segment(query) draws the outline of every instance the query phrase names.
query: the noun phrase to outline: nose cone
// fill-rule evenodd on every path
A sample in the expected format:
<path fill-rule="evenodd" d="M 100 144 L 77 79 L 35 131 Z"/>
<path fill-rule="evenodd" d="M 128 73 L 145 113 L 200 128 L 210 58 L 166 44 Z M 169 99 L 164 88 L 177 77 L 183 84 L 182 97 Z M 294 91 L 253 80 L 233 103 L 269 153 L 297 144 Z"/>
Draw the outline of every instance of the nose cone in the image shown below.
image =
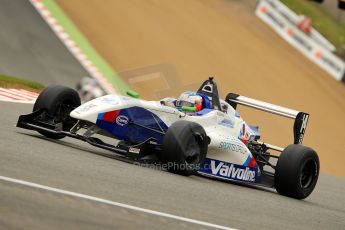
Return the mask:
<path fill-rule="evenodd" d="M 107 96 L 100 97 L 85 103 L 73 110 L 70 114 L 70 116 L 76 119 L 81 120 L 85 120 L 94 123 L 96 123 L 97 119 L 99 113 L 102 113 L 119 109 L 122 105 L 122 101 L 120 97 L 116 95 L 105 95 Z"/>

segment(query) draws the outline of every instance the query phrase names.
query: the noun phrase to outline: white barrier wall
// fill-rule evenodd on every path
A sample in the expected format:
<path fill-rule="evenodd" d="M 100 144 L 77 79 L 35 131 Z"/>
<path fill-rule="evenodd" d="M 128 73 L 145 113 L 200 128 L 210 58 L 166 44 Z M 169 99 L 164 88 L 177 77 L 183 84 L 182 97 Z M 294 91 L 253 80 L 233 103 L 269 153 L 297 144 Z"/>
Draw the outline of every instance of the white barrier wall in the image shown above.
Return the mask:
<path fill-rule="evenodd" d="M 290 9 L 279 0 L 264 0 L 267 2 L 284 18 L 293 25 L 296 25 L 299 19 L 299 17 L 295 12 Z M 336 50 L 335 46 L 332 44 L 325 38 L 316 30 L 312 27 L 310 31 L 309 38 L 310 38 L 320 45 L 329 50 L 333 52 Z"/>
<path fill-rule="evenodd" d="M 318 43 L 305 34 L 296 27 L 294 23 L 288 20 L 289 19 L 287 13 L 281 10 L 277 6 L 282 3 L 276 0 L 261 0 L 258 4 L 256 10 L 256 15 L 267 24 L 275 30 L 278 34 L 312 61 L 318 65 L 339 81 L 345 81 L 344 77 L 345 71 L 345 63 L 328 49 L 325 46 Z"/>

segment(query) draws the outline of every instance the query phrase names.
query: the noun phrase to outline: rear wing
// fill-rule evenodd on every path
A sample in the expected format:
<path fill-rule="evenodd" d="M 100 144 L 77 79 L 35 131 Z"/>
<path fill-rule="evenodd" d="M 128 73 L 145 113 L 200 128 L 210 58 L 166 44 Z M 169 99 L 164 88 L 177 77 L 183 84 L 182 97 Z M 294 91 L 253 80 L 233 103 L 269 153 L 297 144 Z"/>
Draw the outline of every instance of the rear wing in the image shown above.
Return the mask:
<path fill-rule="evenodd" d="M 306 130 L 309 114 L 284 107 L 257 100 L 236 94 L 232 93 L 229 93 L 226 98 L 226 102 L 228 102 L 235 110 L 238 104 L 246 106 L 263 111 L 289 118 L 294 119 L 293 134 L 294 132 L 294 144 L 302 144 L 304 134 Z"/>

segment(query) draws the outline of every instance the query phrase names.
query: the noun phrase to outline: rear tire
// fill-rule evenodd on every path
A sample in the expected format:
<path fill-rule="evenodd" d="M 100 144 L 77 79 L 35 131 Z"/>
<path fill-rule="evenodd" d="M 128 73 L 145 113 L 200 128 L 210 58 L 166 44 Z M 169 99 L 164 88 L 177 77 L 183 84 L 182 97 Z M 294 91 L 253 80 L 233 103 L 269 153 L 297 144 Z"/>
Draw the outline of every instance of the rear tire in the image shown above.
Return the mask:
<path fill-rule="evenodd" d="M 276 167 L 275 174 L 275 187 L 278 193 L 282 195 L 298 199 L 303 199 L 307 197 L 311 194 L 314 189 L 318 179 L 319 173 L 319 159 L 317 154 L 312 148 L 306 147 L 302 145 L 290 145 L 284 149 L 278 160 Z"/>
<path fill-rule="evenodd" d="M 56 85 L 52 85 L 47 87 L 41 92 L 36 101 L 33 108 L 33 111 L 36 111 L 40 109 L 45 109 L 47 113 L 46 115 L 49 122 L 55 124 L 62 123 L 63 127 L 70 128 L 75 122 L 75 120 L 69 116 L 69 113 L 75 108 L 81 105 L 80 97 L 77 92 L 73 89 L 64 86 Z M 48 132 L 42 131 L 37 131 L 48 138 L 56 139 L 60 139 L 66 136 L 62 134 L 53 134 Z"/>
<path fill-rule="evenodd" d="M 161 152 L 159 157 L 162 162 L 167 164 L 168 171 L 178 174 L 188 176 L 193 174 L 198 171 L 206 157 L 208 146 L 208 138 L 205 131 L 202 126 L 196 123 L 187 121 L 177 121 L 169 127 L 168 131 L 165 135 L 163 143 L 163 151 Z"/>

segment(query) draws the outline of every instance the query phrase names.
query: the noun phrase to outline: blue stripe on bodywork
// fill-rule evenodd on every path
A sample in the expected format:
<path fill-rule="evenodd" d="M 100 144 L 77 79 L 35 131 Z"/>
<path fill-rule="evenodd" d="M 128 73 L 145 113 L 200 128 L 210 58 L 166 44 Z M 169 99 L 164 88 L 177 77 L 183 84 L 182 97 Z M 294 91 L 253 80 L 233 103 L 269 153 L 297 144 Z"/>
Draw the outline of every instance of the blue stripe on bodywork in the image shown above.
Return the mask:
<path fill-rule="evenodd" d="M 100 120 L 102 120 L 105 113 L 102 113 L 98 114 L 98 115 L 97 119 Z"/>
<path fill-rule="evenodd" d="M 251 155 L 249 154 L 246 160 L 243 164 L 243 166 L 248 166 L 250 162 L 251 158 Z"/>
<path fill-rule="evenodd" d="M 113 123 L 107 122 L 101 120 L 101 114 L 99 114 L 96 124 L 101 128 L 106 130 L 113 135 L 116 139 L 128 141 L 135 143 L 143 142 L 149 138 L 156 138 L 158 145 L 163 143 L 164 134 L 153 131 L 146 128 L 142 127 L 143 126 L 162 132 L 167 132 L 168 126 L 155 114 L 146 109 L 139 107 L 130 107 L 132 108 L 121 109 L 118 118 L 125 118 L 129 121 L 127 123 L 121 122 L 117 119 Z M 135 124 L 131 123 L 134 122 Z"/>
<path fill-rule="evenodd" d="M 211 109 L 208 109 L 206 108 L 200 111 L 195 114 L 197 116 L 202 116 L 207 114 L 215 110 Z"/>

